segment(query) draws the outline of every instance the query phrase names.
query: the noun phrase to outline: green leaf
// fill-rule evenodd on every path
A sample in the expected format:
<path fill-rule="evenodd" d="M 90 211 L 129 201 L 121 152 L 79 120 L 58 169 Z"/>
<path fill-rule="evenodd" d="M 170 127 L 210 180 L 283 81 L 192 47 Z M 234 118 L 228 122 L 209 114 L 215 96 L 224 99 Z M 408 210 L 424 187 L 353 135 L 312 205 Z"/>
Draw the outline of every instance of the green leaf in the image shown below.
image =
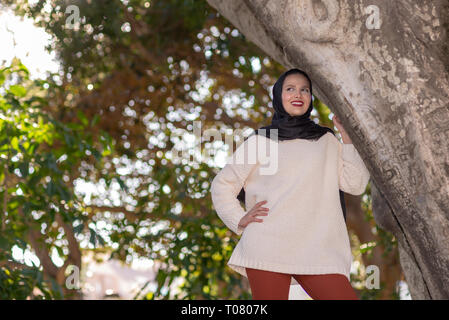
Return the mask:
<path fill-rule="evenodd" d="M 93 155 L 97 161 L 101 161 L 100 160 L 102 156 L 100 152 L 99 153 L 96 149 L 92 149 L 94 150 L 91 150 Z"/>
<path fill-rule="evenodd" d="M 27 76 L 29 75 L 29 71 L 27 67 L 26 69 L 26 66 L 20 61 L 19 60 L 18 66 L 17 66 L 19 71 L 23 71 Z"/>
<path fill-rule="evenodd" d="M 19 148 L 19 141 L 17 137 L 15 135 L 11 140 L 11 145 L 14 149 L 18 150 Z"/>
<path fill-rule="evenodd" d="M 23 162 L 19 164 L 19 169 L 21 174 L 23 178 L 26 178 L 28 176 L 29 172 L 29 163 L 27 162 Z"/>
<path fill-rule="evenodd" d="M 87 118 L 83 112 L 79 110 L 80 111 L 77 111 L 78 118 L 81 120 L 82 124 L 86 127 L 88 126 L 89 122 Z"/>
<path fill-rule="evenodd" d="M 55 186 L 53 182 L 54 181 L 50 181 L 47 185 L 46 189 L 46 193 L 51 197 L 55 194 Z"/>
<path fill-rule="evenodd" d="M 1 86 L 4 82 L 6 78 L 5 74 L 2 69 L 1 71 L 0 69 L 0 84 Z"/>
<path fill-rule="evenodd" d="M 98 114 L 95 114 L 91 122 L 91 127 L 94 127 L 98 122 L 100 118 Z"/>
<path fill-rule="evenodd" d="M 115 178 L 119 184 L 122 190 L 127 191 L 128 191 L 128 188 L 123 181 L 119 176 L 116 176 Z"/>
<path fill-rule="evenodd" d="M 93 229 L 89 227 L 90 233 L 90 237 L 89 242 L 93 244 L 95 248 L 96 246 L 96 233 Z"/>
<path fill-rule="evenodd" d="M 11 85 L 8 91 L 10 93 L 17 97 L 24 97 L 26 94 L 26 90 L 23 86 L 19 85 Z"/>
<path fill-rule="evenodd" d="M 80 224 L 73 228 L 73 230 L 75 234 L 79 234 L 83 231 L 84 227 L 84 223 L 80 223 Z"/>
<path fill-rule="evenodd" d="M 8 251 L 10 246 L 8 240 L 0 235 L 0 249 L 5 250 L 3 251 Z"/>
<path fill-rule="evenodd" d="M 41 178 L 41 177 L 38 173 L 34 172 L 36 173 L 32 173 L 34 174 L 32 175 L 30 180 L 28 180 L 28 186 L 30 187 L 34 187 L 36 184 Z"/>
<path fill-rule="evenodd" d="M 35 142 L 31 144 L 30 143 L 29 149 L 28 147 L 27 152 L 29 155 L 33 155 L 36 149 L 39 145 L 39 143 Z"/>
<path fill-rule="evenodd" d="M 96 235 L 99 242 L 101 246 L 104 246 L 105 245 L 105 241 L 102 236 L 97 233 Z"/>
<path fill-rule="evenodd" d="M 66 190 L 66 188 L 59 183 L 57 183 L 56 185 L 55 183 L 55 188 L 59 195 L 62 200 L 69 201 L 71 197 L 70 193 Z"/>

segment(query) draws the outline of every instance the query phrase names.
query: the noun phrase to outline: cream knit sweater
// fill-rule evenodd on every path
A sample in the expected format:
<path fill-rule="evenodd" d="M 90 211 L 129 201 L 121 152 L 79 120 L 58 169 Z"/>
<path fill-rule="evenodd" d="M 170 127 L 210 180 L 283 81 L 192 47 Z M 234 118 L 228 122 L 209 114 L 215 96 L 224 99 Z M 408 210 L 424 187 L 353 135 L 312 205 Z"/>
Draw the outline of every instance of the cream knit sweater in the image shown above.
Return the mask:
<path fill-rule="evenodd" d="M 349 281 L 352 256 L 348 234 L 339 198 L 339 188 L 348 194 L 359 195 L 365 191 L 370 175 L 353 144 L 343 144 L 329 131 L 317 141 L 302 139 L 285 140 L 276 142 L 260 135 L 253 135 L 239 145 L 224 167 L 213 180 L 211 186 L 211 194 L 214 207 L 218 215 L 227 227 L 241 237 L 228 262 L 228 266 L 247 278 L 245 267 L 294 274 L 321 274 L 336 273 L 345 275 Z M 270 208 L 267 216 L 256 216 L 264 222 L 252 222 L 243 229 L 238 228 L 239 221 L 256 203 L 263 200 L 268 200 L 264 207 Z M 241 206 L 237 196 L 243 186 L 245 190 L 245 211 Z M 298 285 L 297 281 L 292 277 L 291 285 Z"/>

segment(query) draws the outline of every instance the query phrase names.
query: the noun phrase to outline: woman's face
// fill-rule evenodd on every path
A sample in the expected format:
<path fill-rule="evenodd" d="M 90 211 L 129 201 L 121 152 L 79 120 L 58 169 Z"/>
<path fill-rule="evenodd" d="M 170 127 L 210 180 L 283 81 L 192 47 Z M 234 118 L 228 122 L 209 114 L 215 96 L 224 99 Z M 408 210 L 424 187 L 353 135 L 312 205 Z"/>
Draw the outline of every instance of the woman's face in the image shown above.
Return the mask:
<path fill-rule="evenodd" d="M 292 116 L 300 116 L 306 112 L 310 104 L 311 100 L 311 96 L 309 83 L 306 77 L 300 74 L 296 73 L 295 74 L 291 74 L 286 77 L 283 83 L 282 94 L 282 101 L 285 111 Z"/>

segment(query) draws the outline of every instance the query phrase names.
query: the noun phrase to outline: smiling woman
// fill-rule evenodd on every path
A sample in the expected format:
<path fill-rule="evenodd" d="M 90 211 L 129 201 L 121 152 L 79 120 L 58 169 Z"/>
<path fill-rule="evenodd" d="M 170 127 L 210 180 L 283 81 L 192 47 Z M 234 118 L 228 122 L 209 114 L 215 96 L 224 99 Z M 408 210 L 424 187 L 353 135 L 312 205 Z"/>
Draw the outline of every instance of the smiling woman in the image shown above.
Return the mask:
<path fill-rule="evenodd" d="M 282 74 L 273 87 L 273 107 L 275 111 L 271 125 L 259 128 L 238 147 L 229 161 L 213 180 L 211 186 L 211 197 L 217 213 L 227 227 L 241 237 L 228 262 L 229 267 L 249 279 L 253 299 L 289 299 L 289 285 L 301 285 L 313 299 L 358 299 L 350 283 L 350 273 L 352 254 L 345 222 L 344 192 L 356 195 L 362 194 L 371 176 L 353 145 L 339 142 L 331 128 L 318 125 L 309 118 L 313 107 L 311 102 L 312 84 L 307 74 L 300 69 L 290 69 Z M 258 153 L 254 162 L 244 155 L 266 146 L 267 139 L 275 140 L 276 150 L 270 149 L 270 164 L 274 160 L 277 170 L 268 174 L 262 172 Z M 237 199 L 245 203 L 244 210 Z"/>
<path fill-rule="evenodd" d="M 282 90 L 282 102 L 286 111 L 292 116 L 299 116 L 305 113 L 309 107 L 312 101 L 310 87 L 310 81 L 303 75 L 299 73 L 295 73 L 287 76 L 285 79 Z"/>

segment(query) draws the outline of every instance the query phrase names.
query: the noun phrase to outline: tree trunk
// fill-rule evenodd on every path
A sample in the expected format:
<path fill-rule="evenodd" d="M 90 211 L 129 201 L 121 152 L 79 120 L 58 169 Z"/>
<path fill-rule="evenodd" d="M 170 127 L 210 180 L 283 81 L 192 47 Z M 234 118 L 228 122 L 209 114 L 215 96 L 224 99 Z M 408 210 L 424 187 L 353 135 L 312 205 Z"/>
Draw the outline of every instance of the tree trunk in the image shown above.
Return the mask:
<path fill-rule="evenodd" d="M 302 1 L 284 0 L 207 0 L 210 4 L 239 29 L 246 37 L 287 68 L 297 67 L 306 71 L 312 78 L 315 93 L 342 121 L 345 128 L 371 174 L 371 179 L 381 192 L 385 210 L 375 211 L 376 222 L 395 235 L 399 243 L 401 264 L 413 299 L 449 299 L 449 196 L 448 174 L 449 170 L 449 115 L 448 111 L 449 73 L 448 37 L 449 31 L 449 4 L 447 0 L 403 0 L 391 1 L 371 0 L 368 4 L 360 0 L 306 0 Z"/>

